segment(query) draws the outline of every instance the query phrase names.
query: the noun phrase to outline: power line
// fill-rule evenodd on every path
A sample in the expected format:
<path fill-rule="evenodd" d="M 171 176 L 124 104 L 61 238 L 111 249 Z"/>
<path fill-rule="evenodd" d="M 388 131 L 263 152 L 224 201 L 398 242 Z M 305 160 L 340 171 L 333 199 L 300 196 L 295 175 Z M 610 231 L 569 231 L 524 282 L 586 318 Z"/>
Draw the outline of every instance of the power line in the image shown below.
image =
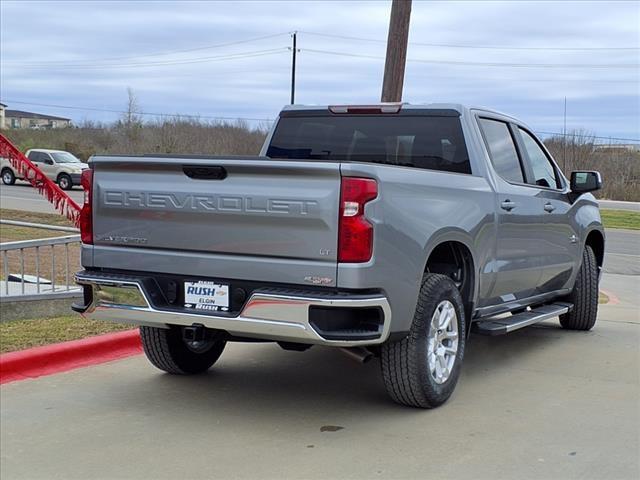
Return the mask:
<path fill-rule="evenodd" d="M 591 138 L 595 139 L 608 140 L 622 141 L 635 142 L 640 142 L 640 139 L 625 138 L 615 137 L 609 137 L 592 135 L 588 134 L 568 133 L 553 132 L 539 131 L 535 131 L 535 133 L 543 135 L 549 135 L 567 137 Z"/>
<path fill-rule="evenodd" d="M 640 64 L 557 64 L 535 63 L 488 62 L 478 62 L 456 61 L 443 60 L 421 59 L 411 59 L 407 58 L 407 62 L 464 66 L 510 67 L 533 68 L 631 68 L 636 69 L 640 67 Z M 319 54 L 380 60 L 385 59 L 379 56 L 341 52 L 313 49 L 301 48 L 299 51 Z"/>
<path fill-rule="evenodd" d="M 225 47 L 248 43 L 277 37 L 288 34 L 290 32 L 282 32 L 273 34 L 229 42 L 185 49 L 151 53 L 128 56 L 100 58 L 88 60 L 59 60 L 28 62 L 5 62 L 5 64 L 12 65 L 19 65 L 21 66 L 33 64 L 38 65 L 50 65 L 63 63 L 67 65 L 74 64 L 81 65 L 86 63 L 93 64 L 100 62 L 106 62 L 120 60 L 126 60 L 149 57 L 173 55 L 192 52 Z"/>
<path fill-rule="evenodd" d="M 176 114 L 149 112 L 135 112 L 136 115 L 177 118 L 213 119 L 214 120 L 239 120 L 269 122 L 274 122 L 273 118 L 235 117 L 217 116 L 182 114 Z M 83 107 L 63 105 L 39 103 L 19 101 L 5 99 L 2 101 L 12 104 L 68 109 L 84 111 L 92 111 L 122 114 L 129 113 L 123 110 L 105 109 L 90 107 Z M 563 136 L 569 137 L 590 138 L 604 140 L 635 142 L 640 142 L 640 139 L 605 136 L 599 136 L 588 134 L 541 131 L 535 130 L 536 134 L 544 135 Z"/>
<path fill-rule="evenodd" d="M 89 64 L 79 65 L 67 64 L 69 65 L 60 64 L 54 66 L 57 68 L 84 69 L 132 68 L 145 67 L 170 66 L 230 60 L 249 58 L 282 53 L 288 51 L 288 47 L 281 47 L 272 49 L 242 52 L 224 55 L 192 58 L 190 59 L 174 60 L 170 60 L 157 62 L 133 63 L 127 64 Z M 21 68 L 51 68 L 55 65 L 40 65 L 33 64 L 31 65 L 22 65 Z"/>
<path fill-rule="evenodd" d="M 531 83 L 535 84 L 542 83 L 551 83 L 556 84 L 569 83 L 574 86 L 578 81 L 582 86 L 583 84 L 596 85 L 601 84 L 608 85 L 612 84 L 627 85 L 638 85 L 639 80 L 613 80 L 594 78 L 577 79 L 569 77 L 558 77 L 554 78 L 536 77 L 526 77 L 528 78 L 515 77 L 511 79 L 506 79 L 503 77 L 493 77 L 483 75 L 481 79 L 464 77 L 457 75 L 439 75 L 417 74 L 414 72 L 408 72 L 406 77 L 412 80 L 420 79 L 439 80 L 458 80 L 462 82 L 476 85 L 480 82 L 517 82 L 517 86 L 527 83 Z"/>
<path fill-rule="evenodd" d="M 434 47 L 453 48 L 483 49 L 500 50 L 528 50 L 575 51 L 610 51 L 614 50 L 631 51 L 640 50 L 640 47 L 566 47 L 538 46 L 532 47 L 520 46 L 472 45 L 440 43 L 409 42 L 410 45 Z M 337 35 L 324 33 L 307 31 L 302 30 L 298 32 L 308 35 L 347 40 L 351 40 L 376 43 L 386 43 L 386 40 L 341 35 Z"/>
<path fill-rule="evenodd" d="M 253 121 L 272 122 L 275 120 L 271 118 L 232 117 L 200 115 L 181 114 L 157 113 L 153 112 L 134 112 L 135 115 L 180 118 L 210 119 L 217 120 L 240 120 Z M 130 113 L 122 110 L 108 109 L 104 109 L 92 107 L 83 107 L 63 105 L 38 103 L 19 101 L 5 99 L 2 101 L 10 104 L 14 104 L 58 108 L 85 111 L 92 111 L 110 113 L 125 114 Z"/>

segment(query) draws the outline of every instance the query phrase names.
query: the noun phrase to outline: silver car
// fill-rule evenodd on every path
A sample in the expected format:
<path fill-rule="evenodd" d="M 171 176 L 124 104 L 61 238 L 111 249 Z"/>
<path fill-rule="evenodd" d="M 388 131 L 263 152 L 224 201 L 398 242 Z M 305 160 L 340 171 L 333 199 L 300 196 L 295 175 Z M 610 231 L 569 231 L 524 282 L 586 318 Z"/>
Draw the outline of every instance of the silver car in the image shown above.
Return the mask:
<path fill-rule="evenodd" d="M 89 166 L 84 163 L 72 154 L 66 151 L 47 149 L 31 149 L 26 152 L 26 156 L 50 179 L 54 181 L 64 190 L 71 190 L 73 186 L 80 185 L 81 172 Z M 6 185 L 13 185 L 15 181 L 23 179 L 7 159 L 3 158 L 0 161 L 0 168 L 2 181 Z"/>

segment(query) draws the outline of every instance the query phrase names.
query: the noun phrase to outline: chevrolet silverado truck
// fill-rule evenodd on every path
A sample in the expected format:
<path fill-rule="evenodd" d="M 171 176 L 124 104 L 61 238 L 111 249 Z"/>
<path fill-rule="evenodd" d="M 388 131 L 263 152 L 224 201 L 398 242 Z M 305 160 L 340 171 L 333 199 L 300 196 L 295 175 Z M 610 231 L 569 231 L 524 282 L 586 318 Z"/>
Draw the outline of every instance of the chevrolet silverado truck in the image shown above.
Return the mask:
<path fill-rule="evenodd" d="M 568 182 L 541 141 L 520 120 L 494 111 L 451 104 L 382 104 L 367 106 L 289 106 L 281 112 L 259 156 L 94 156 L 82 178 L 86 196 L 81 215 L 82 266 L 75 280 L 84 287 L 84 300 L 73 308 L 87 318 L 139 325 L 144 352 L 153 365 L 172 374 L 196 374 L 210 369 L 230 341 L 275 341 L 284 349 L 301 351 L 315 345 L 339 348 L 362 360 L 379 356 L 384 384 L 391 398 L 401 404 L 425 408 L 437 407 L 450 397 L 459 377 L 470 332 L 499 335 L 558 316 L 565 330 L 590 330 L 596 322 L 599 277 L 603 262 L 605 237 L 597 203 L 591 192 L 602 187 L 598 171 L 573 172 Z"/>

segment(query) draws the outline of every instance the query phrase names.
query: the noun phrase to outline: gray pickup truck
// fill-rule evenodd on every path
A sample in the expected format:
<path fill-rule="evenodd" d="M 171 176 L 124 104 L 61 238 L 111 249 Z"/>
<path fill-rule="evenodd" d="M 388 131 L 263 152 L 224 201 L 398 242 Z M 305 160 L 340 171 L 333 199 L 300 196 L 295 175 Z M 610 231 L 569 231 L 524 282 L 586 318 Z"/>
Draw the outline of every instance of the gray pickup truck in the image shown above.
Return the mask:
<path fill-rule="evenodd" d="M 499 335 L 557 316 L 566 330 L 589 330 L 595 325 L 605 238 L 597 203 L 590 192 L 602 187 L 599 172 L 574 172 L 568 182 L 532 130 L 516 119 L 493 111 L 454 104 L 407 105 L 385 104 L 368 106 L 285 107 L 267 138 L 259 157 L 154 155 L 93 157 L 82 178 L 86 194 L 81 219 L 83 269 L 75 278 L 84 288 L 84 301 L 73 307 L 87 318 L 139 324 L 143 346 L 150 363 L 171 374 L 192 374 L 206 371 L 216 362 L 228 341 L 271 341 L 288 350 L 304 350 L 313 345 L 337 347 L 362 360 L 379 356 L 386 390 L 397 403 L 430 409 L 446 401 L 456 386 L 470 332 Z"/>

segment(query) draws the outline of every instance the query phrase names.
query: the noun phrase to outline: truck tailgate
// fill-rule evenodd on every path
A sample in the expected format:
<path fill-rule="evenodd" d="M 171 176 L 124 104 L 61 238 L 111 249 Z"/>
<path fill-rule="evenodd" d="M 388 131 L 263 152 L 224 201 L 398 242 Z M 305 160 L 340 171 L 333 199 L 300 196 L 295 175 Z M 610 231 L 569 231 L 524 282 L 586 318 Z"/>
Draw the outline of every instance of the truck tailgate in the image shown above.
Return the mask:
<path fill-rule="evenodd" d="M 92 159 L 94 171 L 93 212 L 95 246 L 123 247 L 148 250 L 206 254 L 267 257 L 336 263 L 340 172 L 338 163 L 281 161 L 257 158 L 196 158 L 130 157 L 98 157 Z"/>

